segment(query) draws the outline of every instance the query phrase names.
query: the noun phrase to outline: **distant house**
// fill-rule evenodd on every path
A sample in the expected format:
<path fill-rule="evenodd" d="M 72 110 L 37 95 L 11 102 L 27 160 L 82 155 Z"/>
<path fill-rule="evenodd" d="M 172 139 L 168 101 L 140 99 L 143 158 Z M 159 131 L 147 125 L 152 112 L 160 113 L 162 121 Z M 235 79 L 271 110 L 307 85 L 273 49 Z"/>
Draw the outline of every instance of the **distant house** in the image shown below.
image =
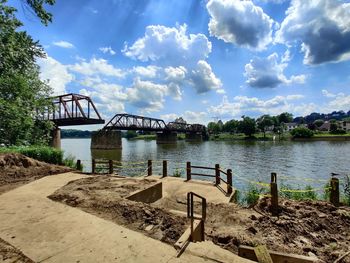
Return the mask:
<path fill-rule="evenodd" d="M 350 132 L 350 122 L 346 121 L 342 121 L 338 122 L 338 126 L 340 130 L 341 129 L 348 132 L 349 130 Z"/>
<path fill-rule="evenodd" d="M 330 124 L 332 124 L 328 121 L 325 121 L 318 129 L 318 130 L 323 131 L 330 131 Z"/>
<path fill-rule="evenodd" d="M 290 123 L 285 123 L 285 130 L 289 132 L 290 131 L 298 127 L 300 125 L 297 123 L 294 122 Z"/>

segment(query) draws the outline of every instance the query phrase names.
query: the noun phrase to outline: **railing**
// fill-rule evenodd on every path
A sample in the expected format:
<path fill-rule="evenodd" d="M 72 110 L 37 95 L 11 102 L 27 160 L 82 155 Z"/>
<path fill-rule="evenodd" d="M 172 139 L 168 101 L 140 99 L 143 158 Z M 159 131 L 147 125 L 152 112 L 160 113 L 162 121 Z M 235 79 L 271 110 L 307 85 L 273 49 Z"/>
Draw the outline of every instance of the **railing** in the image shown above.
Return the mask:
<path fill-rule="evenodd" d="M 186 171 L 187 179 L 188 181 L 192 179 L 192 176 L 196 176 L 209 177 L 215 178 L 215 185 L 225 192 L 226 195 L 231 195 L 233 191 L 232 186 L 232 170 L 228 168 L 226 172 L 220 169 L 220 165 L 216 163 L 215 167 L 208 167 L 191 165 L 191 162 L 187 162 L 186 167 Z M 196 173 L 192 172 L 192 169 L 210 170 L 214 170 L 216 174 L 210 174 Z M 226 186 L 226 191 L 219 186 L 221 182 L 225 183 L 227 187 Z M 220 176 L 222 175 L 226 176 L 226 180 Z"/>
<path fill-rule="evenodd" d="M 191 221 L 191 230 L 190 241 L 194 241 L 194 221 L 195 219 L 200 220 L 201 229 L 200 234 L 200 241 L 204 241 L 205 239 L 204 223 L 206 218 L 206 207 L 207 207 L 205 198 L 193 192 L 189 192 L 188 194 L 187 192 L 187 216 Z M 201 213 L 201 217 L 196 217 L 194 213 L 194 197 L 198 197 L 201 201 L 201 205 L 202 209 Z"/>

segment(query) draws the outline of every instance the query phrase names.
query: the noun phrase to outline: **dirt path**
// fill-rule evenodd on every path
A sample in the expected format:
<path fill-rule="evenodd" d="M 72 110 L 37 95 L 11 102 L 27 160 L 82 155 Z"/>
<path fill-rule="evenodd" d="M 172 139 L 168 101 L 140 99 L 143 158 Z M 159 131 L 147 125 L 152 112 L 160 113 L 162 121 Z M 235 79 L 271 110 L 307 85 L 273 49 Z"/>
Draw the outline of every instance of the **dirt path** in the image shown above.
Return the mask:
<path fill-rule="evenodd" d="M 51 200 L 46 197 L 70 181 L 84 177 L 84 175 L 71 173 L 65 173 L 40 179 L 36 181 L 1 195 L 0 200 L 0 238 L 20 249 L 23 253 L 36 262 L 166 262 L 213 262 L 199 256 L 188 254 L 183 254 L 180 259 L 176 258 L 176 250 L 171 246 L 124 227 L 69 206 Z M 238 260 L 233 262 L 247 262 Z"/>

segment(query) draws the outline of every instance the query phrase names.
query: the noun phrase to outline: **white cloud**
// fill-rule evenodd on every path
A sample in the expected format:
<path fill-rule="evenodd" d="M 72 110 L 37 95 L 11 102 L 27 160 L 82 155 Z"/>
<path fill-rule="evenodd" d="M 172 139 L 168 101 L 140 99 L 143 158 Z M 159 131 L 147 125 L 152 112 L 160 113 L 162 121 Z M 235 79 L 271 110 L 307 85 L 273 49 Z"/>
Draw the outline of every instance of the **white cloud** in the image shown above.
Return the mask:
<path fill-rule="evenodd" d="M 110 46 L 108 47 L 103 47 L 99 48 L 100 51 L 105 54 L 115 55 L 116 53 Z"/>
<path fill-rule="evenodd" d="M 126 101 L 127 95 L 123 91 L 123 87 L 115 84 L 102 83 L 97 85 L 96 85 L 94 89 L 92 90 L 80 89 L 80 94 L 91 97 L 95 104 L 97 108 L 112 115 L 118 113 L 123 113 L 125 110 L 124 102 Z"/>
<path fill-rule="evenodd" d="M 211 43 L 204 34 L 191 34 L 187 35 L 187 27 L 185 24 L 176 28 L 172 27 L 168 27 L 160 25 L 153 25 L 147 26 L 144 37 L 137 39 L 130 47 L 126 46 L 122 52 L 128 57 L 146 62 L 147 61 L 156 61 L 164 65 L 175 66 L 179 66 L 190 63 L 195 63 L 199 60 L 205 59 L 211 51 Z"/>
<path fill-rule="evenodd" d="M 133 68 L 133 72 L 139 76 L 149 78 L 154 78 L 156 77 L 158 72 L 161 68 L 156 66 L 150 65 L 145 67 L 143 66 L 137 66 Z"/>
<path fill-rule="evenodd" d="M 67 67 L 51 57 L 47 56 L 47 58 L 41 58 L 37 60 L 38 64 L 40 67 L 40 78 L 45 81 L 48 80 L 48 82 L 49 86 L 53 88 L 53 91 L 55 95 L 61 95 L 66 93 L 66 85 L 71 82 L 74 78 L 74 76 L 68 72 Z"/>
<path fill-rule="evenodd" d="M 260 50 L 265 49 L 268 44 L 272 42 L 272 29 L 274 22 L 263 10 L 262 8 L 255 5 L 252 1 L 230 0 L 210 0 L 207 4 L 207 9 L 210 16 L 210 20 L 208 24 L 210 35 L 229 43 L 252 49 Z"/>
<path fill-rule="evenodd" d="M 274 88 L 281 84 L 288 84 L 297 83 L 301 84 L 305 82 L 306 76 L 304 75 L 293 75 L 288 79 L 284 74 L 284 70 L 288 64 L 286 63 L 280 63 L 278 60 L 278 56 L 275 52 L 266 58 L 262 58 L 256 57 L 253 59 L 251 59 L 249 63 L 245 65 L 245 75 L 247 79 L 246 83 L 251 87 L 264 88 Z"/>
<path fill-rule="evenodd" d="M 167 86 L 165 85 L 156 84 L 152 82 L 148 81 L 143 81 L 136 77 L 132 86 L 126 89 L 127 99 L 128 103 L 129 103 L 135 107 L 139 108 L 143 112 L 147 112 L 147 113 L 161 110 L 164 106 L 165 99 L 163 98 L 167 95 L 169 95 L 169 91 Z"/>
<path fill-rule="evenodd" d="M 264 100 L 260 99 L 256 97 L 238 96 L 234 97 L 232 102 L 229 101 L 227 96 L 224 96 L 222 101 L 220 105 L 210 107 L 208 111 L 216 116 L 228 117 L 232 118 L 233 117 L 238 118 L 243 115 L 254 116 L 258 116 L 262 114 L 272 114 L 274 115 L 279 114 L 282 112 L 292 112 L 298 114 L 304 114 L 306 110 L 310 110 L 310 105 L 308 104 L 299 105 L 299 108 L 297 108 L 293 101 L 297 101 L 305 97 L 299 94 L 295 95 L 281 96 L 276 96 L 270 99 Z"/>
<path fill-rule="evenodd" d="M 205 61 L 203 60 L 199 60 L 196 68 L 192 70 L 190 78 L 190 82 L 199 94 L 207 92 L 211 90 L 217 90 L 221 88 L 222 86 L 221 80 L 215 76 L 210 65 Z"/>
<path fill-rule="evenodd" d="M 208 122 L 208 113 L 201 111 L 202 112 L 185 111 L 184 113 L 180 114 L 171 113 L 169 114 L 164 114 L 159 117 L 165 121 L 165 122 L 169 122 L 173 121 L 177 118 L 182 117 L 187 123 L 192 124 L 202 124 L 206 125 Z"/>
<path fill-rule="evenodd" d="M 337 95 L 330 92 L 324 89 L 323 88 L 322 93 L 323 95 L 328 98 L 333 98 L 337 96 Z"/>
<path fill-rule="evenodd" d="M 332 93 L 327 90 L 323 89 L 322 92 L 323 96 L 324 96 L 330 99 L 323 108 L 327 110 L 327 112 L 338 111 L 340 110 L 349 111 L 350 107 L 350 95 L 347 95 L 342 92 L 338 93 Z"/>
<path fill-rule="evenodd" d="M 53 42 L 52 44 L 59 47 L 64 48 L 74 48 L 74 45 L 72 43 L 65 41 L 55 41 L 57 42 Z"/>
<path fill-rule="evenodd" d="M 350 59 L 350 7 L 350 3 L 345 3 L 341 1 L 329 0 L 315 0 L 311 1 L 299 0 L 293 0 L 290 6 L 286 12 L 287 15 L 276 34 L 276 42 L 283 43 L 289 45 L 301 43 L 301 51 L 304 52 L 304 64 L 320 64 L 330 62 L 337 62 Z"/>
<path fill-rule="evenodd" d="M 120 78 L 124 77 L 126 73 L 122 70 L 113 66 L 113 65 L 109 64 L 107 60 L 103 59 L 92 58 L 89 62 L 85 61 L 86 60 L 81 61 L 80 62 L 73 65 L 69 65 L 69 69 L 72 71 L 79 73 L 83 75 L 89 76 L 101 74 L 102 75 L 115 77 Z"/>

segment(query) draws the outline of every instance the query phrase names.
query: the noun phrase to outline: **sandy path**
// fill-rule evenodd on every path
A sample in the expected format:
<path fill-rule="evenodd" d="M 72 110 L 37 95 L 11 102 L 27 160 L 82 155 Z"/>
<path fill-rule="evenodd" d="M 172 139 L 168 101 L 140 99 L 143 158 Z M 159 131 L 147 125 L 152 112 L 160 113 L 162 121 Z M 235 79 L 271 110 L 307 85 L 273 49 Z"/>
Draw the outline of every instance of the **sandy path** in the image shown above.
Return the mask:
<path fill-rule="evenodd" d="M 85 175 L 70 173 L 46 177 L 1 195 L 0 200 L 0 237 L 22 251 L 28 257 L 37 262 L 207 262 L 209 261 L 189 253 L 183 254 L 180 259 L 175 258 L 176 250 L 168 245 L 121 226 L 74 208 L 49 200 L 47 196 L 72 180 L 81 178 Z M 231 262 L 242 262 L 239 259 Z"/>

